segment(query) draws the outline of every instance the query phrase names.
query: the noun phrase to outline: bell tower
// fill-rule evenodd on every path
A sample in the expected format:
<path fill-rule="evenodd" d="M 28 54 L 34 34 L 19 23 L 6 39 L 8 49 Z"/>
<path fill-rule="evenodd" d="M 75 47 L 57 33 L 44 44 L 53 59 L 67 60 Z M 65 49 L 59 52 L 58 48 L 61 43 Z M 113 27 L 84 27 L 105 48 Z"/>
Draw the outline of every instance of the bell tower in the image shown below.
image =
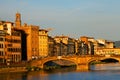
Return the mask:
<path fill-rule="evenodd" d="M 17 27 L 21 27 L 21 14 L 17 12 L 16 15 L 15 26 Z"/>

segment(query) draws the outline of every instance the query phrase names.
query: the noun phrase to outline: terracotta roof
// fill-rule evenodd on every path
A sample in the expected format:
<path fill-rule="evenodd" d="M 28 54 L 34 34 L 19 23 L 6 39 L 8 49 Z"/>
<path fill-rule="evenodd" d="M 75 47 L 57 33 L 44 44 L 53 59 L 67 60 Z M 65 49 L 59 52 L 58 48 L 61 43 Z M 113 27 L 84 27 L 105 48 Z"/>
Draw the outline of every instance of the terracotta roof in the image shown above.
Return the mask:
<path fill-rule="evenodd" d="M 43 29 L 39 29 L 39 31 L 44 31 L 48 32 L 48 30 Z"/>

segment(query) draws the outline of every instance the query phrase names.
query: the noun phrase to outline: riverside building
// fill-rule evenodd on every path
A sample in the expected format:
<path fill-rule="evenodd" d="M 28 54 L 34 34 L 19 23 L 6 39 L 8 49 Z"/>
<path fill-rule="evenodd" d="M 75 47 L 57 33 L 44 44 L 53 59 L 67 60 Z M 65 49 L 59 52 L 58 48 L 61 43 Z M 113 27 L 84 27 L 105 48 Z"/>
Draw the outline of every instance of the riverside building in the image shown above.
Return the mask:
<path fill-rule="evenodd" d="M 19 62 L 21 61 L 21 33 L 18 32 L 14 30 L 13 25 L 13 23 L 12 22 L 2 21 L 0 23 L 0 63 L 7 63 L 9 60 L 10 63 Z"/>
<path fill-rule="evenodd" d="M 60 55 L 74 55 L 75 53 L 75 40 L 74 39 L 67 36 L 61 35 L 63 36 L 55 36 L 54 38 L 57 44 L 58 42 L 60 45 Z M 66 48 L 67 48 L 67 49 L 66 50 Z"/>
<path fill-rule="evenodd" d="M 48 31 L 44 29 L 39 29 L 39 57 L 44 57 L 48 56 Z"/>
<path fill-rule="evenodd" d="M 21 40 L 22 55 L 22 60 L 27 60 L 28 61 L 33 59 L 37 59 L 39 55 L 39 47 L 38 49 L 39 43 L 39 37 L 38 36 L 39 32 L 38 34 L 39 30 L 39 26 L 31 25 L 26 25 L 28 24 L 21 25 L 21 14 L 20 13 L 16 13 L 15 28 L 14 29 L 21 33 L 22 37 L 21 38 L 22 42 Z"/>

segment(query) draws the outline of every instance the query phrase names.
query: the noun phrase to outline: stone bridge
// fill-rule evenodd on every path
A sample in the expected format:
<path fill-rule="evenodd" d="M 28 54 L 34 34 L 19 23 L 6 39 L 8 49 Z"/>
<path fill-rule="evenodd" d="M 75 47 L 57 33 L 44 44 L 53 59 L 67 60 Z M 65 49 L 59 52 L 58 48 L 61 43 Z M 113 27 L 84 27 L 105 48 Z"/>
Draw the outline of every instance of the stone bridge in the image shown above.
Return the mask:
<path fill-rule="evenodd" d="M 66 60 L 67 60 L 75 63 L 76 65 L 76 69 L 79 70 L 89 70 L 89 66 L 91 62 L 96 61 L 98 61 L 108 59 L 112 59 L 117 60 L 120 64 L 120 56 L 109 56 L 111 55 L 104 56 L 100 56 L 96 55 L 98 56 L 68 56 L 64 57 L 60 56 L 56 57 L 58 56 L 54 57 L 47 57 L 42 59 L 36 60 L 34 60 L 31 62 L 31 66 L 35 66 L 38 67 L 43 68 L 45 63 L 50 61 L 57 60 L 61 60 L 59 59 Z"/>

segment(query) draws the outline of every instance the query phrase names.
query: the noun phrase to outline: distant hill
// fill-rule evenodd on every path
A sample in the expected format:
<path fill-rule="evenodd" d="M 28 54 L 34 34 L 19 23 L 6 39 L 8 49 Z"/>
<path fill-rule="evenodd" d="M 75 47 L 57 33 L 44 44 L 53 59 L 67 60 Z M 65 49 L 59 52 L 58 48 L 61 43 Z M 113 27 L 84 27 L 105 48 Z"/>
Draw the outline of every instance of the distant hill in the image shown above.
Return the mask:
<path fill-rule="evenodd" d="M 116 48 L 120 48 L 120 41 L 115 41 L 115 46 Z"/>

